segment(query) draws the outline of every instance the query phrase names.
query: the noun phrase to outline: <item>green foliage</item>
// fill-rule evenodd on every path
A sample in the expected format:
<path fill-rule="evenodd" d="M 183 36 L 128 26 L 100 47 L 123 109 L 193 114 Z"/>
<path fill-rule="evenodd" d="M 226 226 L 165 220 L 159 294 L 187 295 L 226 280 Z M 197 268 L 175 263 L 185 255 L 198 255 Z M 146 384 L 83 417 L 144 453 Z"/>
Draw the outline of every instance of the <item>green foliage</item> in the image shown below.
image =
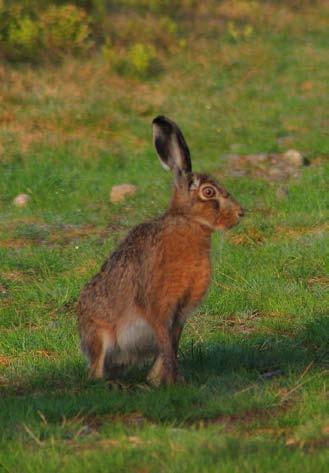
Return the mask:
<path fill-rule="evenodd" d="M 65 5 L 60 7 L 52 6 L 40 15 L 41 33 L 41 41 L 44 48 L 54 54 L 59 55 L 78 53 L 78 54 L 87 52 L 91 48 L 90 35 L 90 30 L 88 17 L 85 11 L 72 5 Z"/>
<path fill-rule="evenodd" d="M 252 25 L 248 24 L 245 25 L 241 28 L 237 27 L 237 26 L 234 22 L 230 21 L 229 21 L 227 25 L 227 31 L 229 38 L 236 42 L 240 40 L 247 40 L 251 38 L 254 32 L 254 29 Z"/>
<path fill-rule="evenodd" d="M 156 70 L 158 62 L 157 63 L 156 49 L 151 45 L 140 43 L 133 44 L 128 50 L 123 52 L 114 47 L 108 40 L 102 47 L 103 58 L 113 71 L 114 70 L 120 74 L 137 78 L 144 79 L 157 72 Z"/>
<path fill-rule="evenodd" d="M 8 46 L 13 50 L 13 54 L 17 55 L 17 59 L 32 59 L 38 47 L 39 42 L 40 38 L 40 32 L 37 23 L 27 16 L 23 16 L 17 18 L 15 22 L 14 21 L 9 24 L 8 31 Z"/>
<path fill-rule="evenodd" d="M 128 53 L 129 66 L 132 70 L 134 72 L 138 75 L 145 76 L 150 70 L 153 62 L 156 56 L 155 49 L 151 46 L 140 43 L 137 43 L 131 47 Z"/>
<path fill-rule="evenodd" d="M 172 52 L 177 45 L 176 36 L 179 29 L 174 17 L 181 8 L 189 8 L 193 2 L 187 0 L 183 1 L 154 0 L 150 3 L 143 0 L 125 0 L 109 3 L 104 0 L 58 1 L 53 2 L 46 0 L 41 2 L 36 0 L 22 1 L 0 3 L 0 44 L 3 58 L 13 62 L 26 61 L 34 62 L 58 60 L 66 55 L 86 55 L 93 45 L 100 45 L 106 59 L 108 59 L 108 44 L 111 43 L 111 63 L 115 63 L 117 72 L 128 73 L 145 78 L 150 70 L 158 49 Z M 122 56 L 128 56 L 125 61 Z"/>
<path fill-rule="evenodd" d="M 0 38 L 6 59 L 14 61 L 27 61 L 54 60 L 69 54 L 83 55 L 92 47 L 90 23 L 87 13 L 82 9 L 73 5 L 51 5 L 43 10 L 28 8 L 14 5 L 13 7 L 0 7 L 0 24 L 2 25 Z"/>
<path fill-rule="evenodd" d="M 198 2 L 195 0 L 116 0 L 114 3 L 121 6 L 126 7 L 137 9 L 150 11 L 158 13 L 166 13 L 171 14 L 182 8 L 189 8 L 194 6 Z"/>
<path fill-rule="evenodd" d="M 288 31 L 290 26 L 299 30 L 298 20 L 294 21 L 296 8 L 298 12 L 308 9 L 309 23 L 312 29 L 316 23 L 313 18 L 315 10 L 310 1 L 297 2 L 293 0 L 286 2 L 275 2 L 283 5 L 276 21 L 273 18 L 274 2 L 268 2 L 238 0 L 233 2 L 226 0 L 219 2 L 208 0 L 201 3 L 194 0 L 118 0 L 109 2 L 105 0 L 14 0 L 0 2 L 0 48 L 2 58 L 12 62 L 29 61 L 57 60 L 68 55 L 85 55 L 95 47 L 101 50 L 111 44 L 111 55 L 119 66 L 115 68 L 119 73 L 127 73 L 127 69 L 133 74 L 146 77 L 148 73 L 140 73 L 141 69 L 152 70 L 151 63 L 154 49 L 158 60 L 163 52 L 161 61 L 163 65 L 168 55 L 174 54 L 190 39 L 195 42 L 200 36 L 198 30 L 207 18 L 214 18 L 209 22 L 210 28 L 206 35 L 217 34 L 222 42 L 224 36 L 233 43 L 252 41 L 260 31 Z M 327 25 L 325 15 L 322 20 L 322 28 L 326 31 Z M 318 0 L 315 4 L 320 5 L 326 0 Z M 121 60 L 124 55 L 129 56 L 127 61 Z"/>

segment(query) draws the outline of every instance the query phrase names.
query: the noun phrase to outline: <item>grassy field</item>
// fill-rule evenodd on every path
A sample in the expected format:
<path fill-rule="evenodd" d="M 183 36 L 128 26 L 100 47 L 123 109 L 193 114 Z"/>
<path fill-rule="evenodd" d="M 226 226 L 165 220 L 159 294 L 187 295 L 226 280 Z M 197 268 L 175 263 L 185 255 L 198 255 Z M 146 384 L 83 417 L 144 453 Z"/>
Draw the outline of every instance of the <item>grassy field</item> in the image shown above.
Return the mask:
<path fill-rule="evenodd" d="M 72 59 L 54 67 L 1 66 L 0 198 L 0 472 L 158 472 L 327 472 L 329 460 L 329 413 L 328 384 L 329 362 L 329 158 L 328 5 L 291 9 L 270 3 L 262 22 L 258 23 L 253 12 L 242 8 L 221 12 L 203 10 L 184 47 L 170 57 L 158 75 L 144 80 L 118 75 L 98 56 L 84 63 Z M 151 118 L 162 112 L 179 123 L 191 148 L 194 170 L 214 173 L 249 212 L 240 226 L 224 235 L 213 236 L 213 280 L 206 300 L 186 325 L 180 349 L 180 364 L 187 384 L 151 390 L 145 383 L 145 369 L 130 369 L 120 386 L 88 380 L 77 334 L 75 304 L 82 286 L 98 269 L 108 254 L 133 225 L 162 212 L 169 201 L 171 176 L 161 169 L 151 144 Z M 232 154 L 282 153 L 291 148 L 301 151 L 307 160 L 296 177 L 275 179 L 255 167 L 242 167 L 238 174 L 232 167 Z M 111 186 L 126 182 L 138 186 L 136 195 L 117 205 L 109 202 Z M 13 207 L 14 196 L 23 192 L 31 197 L 25 208 Z M 226 31 L 217 30 L 216 14 L 226 14 Z"/>

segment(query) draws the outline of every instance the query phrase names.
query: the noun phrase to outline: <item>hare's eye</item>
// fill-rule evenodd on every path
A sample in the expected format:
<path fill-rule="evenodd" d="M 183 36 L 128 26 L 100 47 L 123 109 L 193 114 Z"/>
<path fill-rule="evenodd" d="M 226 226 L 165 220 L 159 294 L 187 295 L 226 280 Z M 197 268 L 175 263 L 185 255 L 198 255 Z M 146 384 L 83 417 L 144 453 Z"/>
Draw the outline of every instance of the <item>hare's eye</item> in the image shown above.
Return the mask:
<path fill-rule="evenodd" d="M 216 193 L 213 187 L 209 186 L 207 186 L 202 189 L 202 193 L 203 197 L 207 198 L 208 199 L 214 197 Z"/>

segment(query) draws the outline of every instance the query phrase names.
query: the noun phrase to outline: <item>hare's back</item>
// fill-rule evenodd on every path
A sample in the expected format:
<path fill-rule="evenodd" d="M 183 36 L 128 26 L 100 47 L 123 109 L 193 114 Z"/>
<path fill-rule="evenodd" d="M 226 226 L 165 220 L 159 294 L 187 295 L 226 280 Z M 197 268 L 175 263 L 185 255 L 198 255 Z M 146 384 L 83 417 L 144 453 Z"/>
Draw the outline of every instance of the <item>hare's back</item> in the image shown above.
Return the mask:
<path fill-rule="evenodd" d="M 155 252 L 162 238 L 163 224 L 163 219 L 160 218 L 152 221 L 140 224 L 133 228 L 119 246 L 116 251 L 113 252 L 103 266 L 101 270 L 110 273 L 120 269 L 123 271 L 129 266 L 137 266 L 138 270 L 144 264 L 145 260 Z"/>
<path fill-rule="evenodd" d="M 147 284 L 146 279 L 150 273 L 153 260 L 161 239 L 162 224 L 161 219 L 135 226 L 114 252 L 110 256 L 103 265 L 101 269 L 86 285 L 81 293 L 78 305 L 79 318 L 86 318 L 97 317 L 101 318 L 112 319 L 124 314 L 127 308 L 132 306 L 141 290 Z"/>

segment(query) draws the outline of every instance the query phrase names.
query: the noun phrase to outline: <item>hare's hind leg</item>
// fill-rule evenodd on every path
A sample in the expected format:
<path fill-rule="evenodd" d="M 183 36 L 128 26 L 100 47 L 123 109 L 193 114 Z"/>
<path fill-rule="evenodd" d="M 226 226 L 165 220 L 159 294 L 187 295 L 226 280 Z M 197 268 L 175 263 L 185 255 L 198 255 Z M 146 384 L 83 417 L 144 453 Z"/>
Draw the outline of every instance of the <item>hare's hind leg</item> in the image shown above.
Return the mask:
<path fill-rule="evenodd" d="M 89 377 L 95 379 L 100 379 L 104 377 L 105 373 L 105 365 L 106 357 L 114 350 L 115 346 L 115 339 L 113 331 L 111 326 L 101 327 L 97 327 L 97 324 L 93 331 L 89 336 L 87 340 L 84 344 L 84 350 L 86 353 L 89 360 L 90 365 L 89 372 Z"/>

